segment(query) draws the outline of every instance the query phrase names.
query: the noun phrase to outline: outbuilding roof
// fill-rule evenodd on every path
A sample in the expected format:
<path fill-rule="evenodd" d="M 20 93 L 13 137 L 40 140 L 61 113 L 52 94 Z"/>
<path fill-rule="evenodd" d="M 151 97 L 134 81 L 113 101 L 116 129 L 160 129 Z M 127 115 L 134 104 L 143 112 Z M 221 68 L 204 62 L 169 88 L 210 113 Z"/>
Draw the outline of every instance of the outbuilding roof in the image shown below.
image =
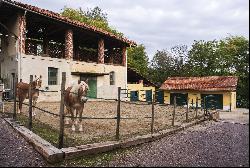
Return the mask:
<path fill-rule="evenodd" d="M 126 38 L 118 36 L 114 34 L 101 29 L 94 26 L 92 26 L 82 22 L 72 20 L 66 17 L 61 16 L 59 13 L 57 13 L 44 9 L 38 8 L 38 7 L 22 3 L 16 1 L 8 0 L 0 0 L 0 2 L 3 2 L 12 6 L 13 6 L 32 12 L 37 13 L 37 14 L 45 16 L 71 25 L 98 33 L 102 34 L 103 35 L 111 37 L 123 42 L 130 45 L 136 45 L 136 42 L 129 40 Z"/>
<path fill-rule="evenodd" d="M 161 85 L 160 89 L 165 90 L 186 90 L 205 91 L 235 91 L 237 86 L 238 78 L 239 77 L 233 76 L 208 76 L 204 77 L 170 77 Z"/>

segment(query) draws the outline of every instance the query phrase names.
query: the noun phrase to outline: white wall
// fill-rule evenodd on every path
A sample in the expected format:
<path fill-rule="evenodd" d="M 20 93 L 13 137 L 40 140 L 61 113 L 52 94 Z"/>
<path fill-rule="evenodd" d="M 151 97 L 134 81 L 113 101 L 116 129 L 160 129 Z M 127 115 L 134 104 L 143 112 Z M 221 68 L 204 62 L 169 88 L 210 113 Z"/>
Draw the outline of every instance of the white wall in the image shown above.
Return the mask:
<path fill-rule="evenodd" d="M 91 63 L 71 61 L 63 59 L 54 58 L 37 56 L 27 55 L 23 55 L 21 62 L 22 69 L 21 76 L 23 82 L 29 82 L 29 75 L 35 75 L 39 76 L 42 75 L 42 87 L 43 91 L 46 87 L 49 87 L 49 91 L 60 91 L 61 87 L 61 76 L 62 72 L 66 72 L 66 86 L 70 85 L 71 82 L 77 82 L 81 77 L 76 75 L 71 75 L 71 71 L 74 72 L 86 72 L 105 73 L 109 73 L 114 70 L 115 74 L 115 85 L 110 86 L 110 82 L 109 75 L 106 75 L 97 77 L 97 98 L 116 99 L 117 97 L 117 87 L 126 88 L 126 67 L 120 66 L 108 65 Z M 48 85 L 48 67 L 58 68 L 58 85 L 53 85 L 55 86 Z M 39 101 L 60 101 L 60 92 L 52 93 L 41 93 L 41 96 L 39 97 Z"/>

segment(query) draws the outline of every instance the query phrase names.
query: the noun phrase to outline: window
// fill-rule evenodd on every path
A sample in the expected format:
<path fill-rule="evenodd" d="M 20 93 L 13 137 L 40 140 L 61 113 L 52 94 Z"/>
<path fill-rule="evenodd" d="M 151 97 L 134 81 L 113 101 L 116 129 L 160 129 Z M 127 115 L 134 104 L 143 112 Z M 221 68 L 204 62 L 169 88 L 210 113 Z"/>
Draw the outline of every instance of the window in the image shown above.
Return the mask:
<path fill-rule="evenodd" d="M 58 68 L 54 68 L 50 67 L 48 69 L 48 85 L 57 85 L 58 72 Z"/>
<path fill-rule="evenodd" d="M 113 70 L 111 73 L 110 71 L 110 85 L 115 85 L 115 76 L 113 75 L 115 75 Z"/>

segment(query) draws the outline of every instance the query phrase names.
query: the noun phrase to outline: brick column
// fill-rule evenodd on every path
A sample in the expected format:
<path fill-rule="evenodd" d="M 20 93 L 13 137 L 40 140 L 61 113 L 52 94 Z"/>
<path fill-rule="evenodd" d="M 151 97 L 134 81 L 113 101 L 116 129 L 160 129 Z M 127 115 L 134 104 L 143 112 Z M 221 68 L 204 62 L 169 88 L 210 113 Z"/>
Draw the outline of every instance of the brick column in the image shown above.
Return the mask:
<path fill-rule="evenodd" d="M 126 49 L 127 51 L 127 49 L 125 45 L 122 49 L 122 65 L 125 66 L 126 66 L 127 56 Z"/>
<path fill-rule="evenodd" d="M 65 59 L 73 59 L 73 32 L 70 28 L 69 30 L 66 30 L 65 37 Z"/>
<path fill-rule="evenodd" d="M 102 39 L 101 38 L 98 42 L 98 63 L 103 64 L 104 64 L 104 48 L 105 50 L 104 45 L 104 40 Z"/>
<path fill-rule="evenodd" d="M 25 53 L 25 48 L 26 32 L 26 20 L 25 16 L 20 14 L 19 16 L 18 14 L 18 22 L 19 38 L 19 50 L 21 53 Z"/>
<path fill-rule="evenodd" d="M 49 54 L 49 41 L 47 36 L 47 32 L 48 31 L 44 32 L 43 45 L 43 53 L 45 54 Z"/>

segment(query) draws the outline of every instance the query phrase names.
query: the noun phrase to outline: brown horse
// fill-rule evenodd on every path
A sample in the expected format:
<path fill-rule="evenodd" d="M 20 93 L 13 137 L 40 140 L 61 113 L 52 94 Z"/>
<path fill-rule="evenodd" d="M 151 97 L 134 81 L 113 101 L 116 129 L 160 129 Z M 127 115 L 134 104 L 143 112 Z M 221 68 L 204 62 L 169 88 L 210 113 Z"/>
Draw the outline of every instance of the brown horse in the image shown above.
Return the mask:
<path fill-rule="evenodd" d="M 19 103 L 18 113 L 22 113 L 22 106 L 23 102 L 25 99 L 29 99 L 29 88 L 30 84 L 20 81 L 16 86 L 17 88 L 17 93 L 16 93 Z M 42 76 L 40 75 L 39 79 L 35 74 L 35 80 L 31 82 L 31 94 L 32 98 L 33 106 L 35 106 L 39 95 L 39 88 L 41 87 L 42 81 Z M 36 115 L 33 107 L 33 112 L 32 114 L 33 116 Z"/>
<path fill-rule="evenodd" d="M 77 126 L 78 122 L 78 120 L 73 118 L 74 117 L 78 117 L 78 113 L 81 118 L 82 116 L 82 115 L 84 107 L 84 103 L 88 102 L 87 101 L 87 93 L 89 89 L 88 85 L 83 81 L 78 81 L 78 84 L 74 84 L 66 89 L 65 98 L 64 96 L 65 104 L 65 105 L 67 109 L 67 114 L 71 114 L 72 126 L 72 131 L 74 131 L 76 130 L 75 125 Z M 82 124 L 82 119 L 80 118 L 79 121 L 80 125 L 79 126 L 79 131 L 81 132 L 83 131 Z M 66 117 L 66 123 L 64 124 L 69 124 L 67 119 Z M 76 114 L 74 116 L 74 110 Z"/>

